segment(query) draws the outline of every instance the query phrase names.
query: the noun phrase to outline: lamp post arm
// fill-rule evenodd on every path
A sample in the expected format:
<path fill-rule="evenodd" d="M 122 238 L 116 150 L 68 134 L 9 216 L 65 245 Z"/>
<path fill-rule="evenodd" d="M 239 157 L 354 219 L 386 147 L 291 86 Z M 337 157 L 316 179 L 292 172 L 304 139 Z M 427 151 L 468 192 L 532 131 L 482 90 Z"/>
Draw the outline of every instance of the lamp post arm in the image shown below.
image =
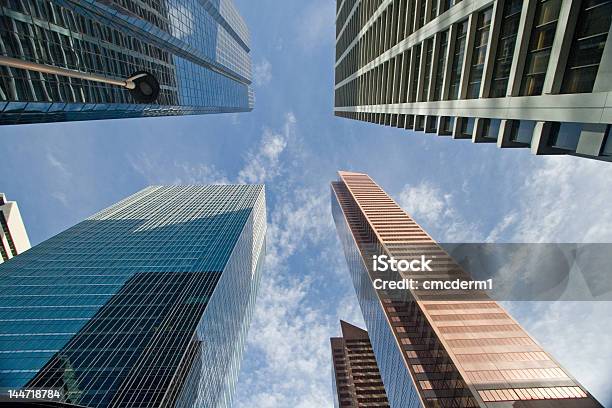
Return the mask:
<path fill-rule="evenodd" d="M 108 84 L 123 87 L 129 89 L 134 89 L 135 87 L 134 80 L 142 76 L 142 73 L 126 80 L 122 80 L 109 78 L 99 75 L 81 72 L 74 70 L 31 62 L 4 56 L 0 56 L 0 66 L 5 66 L 44 73 L 69 77 Z"/>

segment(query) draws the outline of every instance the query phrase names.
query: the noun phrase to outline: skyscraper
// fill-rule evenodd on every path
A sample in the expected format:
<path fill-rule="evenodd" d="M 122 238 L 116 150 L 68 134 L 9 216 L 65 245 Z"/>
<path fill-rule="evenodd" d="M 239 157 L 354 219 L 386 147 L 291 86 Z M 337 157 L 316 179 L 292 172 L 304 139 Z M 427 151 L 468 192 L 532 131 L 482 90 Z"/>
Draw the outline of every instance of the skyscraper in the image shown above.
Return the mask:
<path fill-rule="evenodd" d="M 86 407 L 226 407 L 230 406 L 258 290 L 265 253 L 266 218 L 264 185 L 211 185 L 207 186 L 157 186 L 147 188 L 102 211 L 0 266 L 0 334 L 0 389 L 34 388 L 60 390 L 60 401 Z"/>
<path fill-rule="evenodd" d="M 512 406 L 528 408 L 534 407 L 602 407 L 599 403 L 523 330 L 500 305 L 483 294 L 460 292 L 427 291 L 423 288 L 398 291 L 376 290 L 373 285 L 374 272 L 372 262 L 373 255 L 386 255 L 399 260 L 408 260 L 425 253 L 433 259 L 432 272 L 426 272 L 426 278 L 441 281 L 466 278 L 466 274 L 411 217 L 407 214 L 366 174 L 341 172 L 339 180 L 332 183 L 332 211 L 361 309 L 391 407 L 485 407 L 492 408 Z M 424 273 L 402 275 L 408 279 Z"/>
<path fill-rule="evenodd" d="M 609 0 L 462 0 L 337 0 L 335 87 L 335 115 L 343 117 L 461 139 L 470 139 L 475 143 L 497 143 L 498 147 L 530 148 L 534 154 L 568 154 L 612 162 L 612 138 L 609 134 L 612 112 L 609 95 L 612 90 L 612 38 L 611 34 L 612 4 Z"/>
<path fill-rule="evenodd" d="M 26 0 L 5 2 L 0 9 L 0 55 L 45 65 L 64 68 L 115 79 L 125 79 L 144 70 L 154 76 L 161 88 L 158 98 L 150 103 L 138 103 L 125 88 L 102 83 L 4 66 L 0 63 L 0 124 L 12 124 L 196 114 L 250 111 L 253 106 L 249 36 L 246 25 L 231 0 L 148 0 L 136 1 L 114 0 L 75 1 L 65 0 Z"/>
<path fill-rule="evenodd" d="M 0 192 L 0 264 L 9 259 L 29 249 L 30 243 L 17 203 L 13 201 L 7 201 L 4 194 Z"/>
<path fill-rule="evenodd" d="M 367 332 L 362 329 L 341 320 L 342 337 L 331 338 L 333 370 L 332 376 L 335 408 L 346 407 L 376 407 L 380 408 L 389 407 L 384 388 Z"/>

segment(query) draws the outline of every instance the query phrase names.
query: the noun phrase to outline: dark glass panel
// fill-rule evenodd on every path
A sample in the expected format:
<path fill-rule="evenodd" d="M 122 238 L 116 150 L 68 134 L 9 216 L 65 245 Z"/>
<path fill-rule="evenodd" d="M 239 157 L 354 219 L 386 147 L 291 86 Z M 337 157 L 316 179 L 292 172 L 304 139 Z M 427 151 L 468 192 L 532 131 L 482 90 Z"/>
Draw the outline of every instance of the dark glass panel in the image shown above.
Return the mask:
<path fill-rule="evenodd" d="M 582 1 L 580 13 L 564 76 L 561 93 L 579 93 L 592 92 L 612 19 L 612 0 L 601 1 Z"/>
<path fill-rule="evenodd" d="M 457 24 L 457 36 L 453 55 L 449 93 L 449 100 L 453 100 L 458 99 L 460 90 L 461 70 L 462 72 L 465 48 L 468 21 L 466 20 Z"/>
<path fill-rule="evenodd" d="M 556 122 L 552 124 L 551 135 L 549 141 L 549 145 L 558 148 L 572 151 L 576 150 L 582 129 L 582 124 L 578 123 L 565 122 L 563 123 Z"/>
<path fill-rule="evenodd" d="M 521 87 L 521 95 L 538 95 L 542 93 L 545 78 L 551 50 L 554 39 L 561 4 L 561 0 L 545 0 L 538 2 L 532 33 L 525 65 L 523 81 Z"/>
<path fill-rule="evenodd" d="M 492 7 L 491 7 L 479 13 L 478 18 L 474 49 L 472 60 L 472 65 L 470 71 L 470 77 L 468 87 L 468 92 L 467 97 L 473 99 L 479 97 L 482 77 L 487 51 L 490 28 L 492 13 Z"/>
<path fill-rule="evenodd" d="M 512 126 L 511 131 L 510 140 L 520 143 L 531 144 L 532 139 L 535 126 L 535 122 L 522 120 L 520 121 L 517 120 L 512 122 Z"/>

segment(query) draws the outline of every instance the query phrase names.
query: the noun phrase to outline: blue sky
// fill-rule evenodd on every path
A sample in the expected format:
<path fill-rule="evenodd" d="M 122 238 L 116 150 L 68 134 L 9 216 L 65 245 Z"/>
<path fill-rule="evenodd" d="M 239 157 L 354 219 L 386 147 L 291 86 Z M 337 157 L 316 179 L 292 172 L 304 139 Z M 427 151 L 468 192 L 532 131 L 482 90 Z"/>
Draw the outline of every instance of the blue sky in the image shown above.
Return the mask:
<path fill-rule="evenodd" d="M 339 318 L 363 324 L 331 219 L 329 185 L 339 169 L 367 172 L 439 241 L 586 242 L 612 242 L 612 192 L 608 186 L 612 176 L 612 164 L 570 157 L 537 157 L 522 149 L 504 149 L 336 118 L 333 114 L 334 0 L 288 1 L 266 0 L 235 0 L 251 30 L 257 108 L 252 113 L 171 118 L 156 118 L 8 127 L 1 128 L 0 158 L 1 190 L 18 202 L 32 242 L 36 244 L 151 183 L 266 182 L 269 226 L 267 264 L 236 395 L 236 407 L 331 407 L 331 390 L 329 337 L 339 334 Z M 558 302 L 507 305 L 516 319 L 605 405 L 612 406 L 612 331 L 610 303 Z"/>

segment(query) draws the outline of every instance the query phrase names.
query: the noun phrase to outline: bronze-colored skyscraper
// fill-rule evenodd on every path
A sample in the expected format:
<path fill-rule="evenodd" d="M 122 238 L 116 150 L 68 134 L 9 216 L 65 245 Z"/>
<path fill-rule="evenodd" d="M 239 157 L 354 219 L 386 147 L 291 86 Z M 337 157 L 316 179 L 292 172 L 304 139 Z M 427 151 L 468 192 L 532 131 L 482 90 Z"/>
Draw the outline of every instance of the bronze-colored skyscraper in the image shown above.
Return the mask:
<path fill-rule="evenodd" d="M 333 377 L 335 397 L 334 399 L 335 407 L 371 407 L 384 408 L 389 406 L 384 387 L 368 335 L 367 331 L 341 320 L 342 337 L 330 338 L 333 358 Z"/>
<path fill-rule="evenodd" d="M 402 292 L 406 298 L 398 298 L 397 293 L 373 289 L 372 255 L 393 256 L 396 260 L 411 259 L 417 254 L 425 254 L 433 259 L 432 272 L 427 272 L 427 279 L 440 281 L 470 278 L 445 251 L 366 174 L 339 172 L 340 180 L 332 183 L 332 211 L 381 375 L 391 407 L 479 407 L 496 408 L 509 407 L 536 408 L 602 407 L 599 403 L 523 330 L 501 306 L 483 293 L 447 292 L 413 290 Z M 417 276 L 403 273 L 402 279 Z"/>

